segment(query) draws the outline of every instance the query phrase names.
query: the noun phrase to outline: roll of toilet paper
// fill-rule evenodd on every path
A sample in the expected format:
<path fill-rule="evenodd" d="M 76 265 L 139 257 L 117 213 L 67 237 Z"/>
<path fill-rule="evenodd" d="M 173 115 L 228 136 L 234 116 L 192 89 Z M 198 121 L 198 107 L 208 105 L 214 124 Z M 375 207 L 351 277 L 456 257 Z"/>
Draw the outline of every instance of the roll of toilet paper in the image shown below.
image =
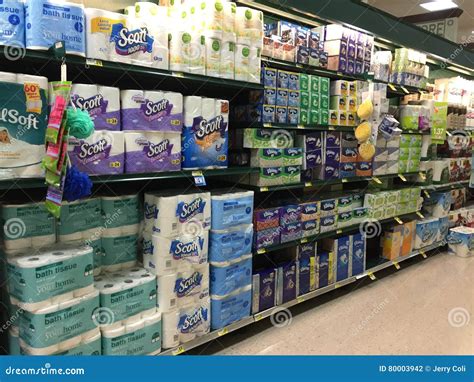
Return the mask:
<path fill-rule="evenodd" d="M 115 228 L 128 226 L 132 225 L 135 229 L 140 221 L 140 204 L 138 195 L 134 194 L 135 195 L 107 196 L 103 196 L 100 198 L 101 202 L 101 211 L 104 228 Z"/>
<path fill-rule="evenodd" d="M 95 8 L 85 8 L 86 28 L 86 37 L 87 57 L 102 60 L 109 60 L 111 53 L 111 43 L 110 38 L 112 30 L 112 25 L 121 23 L 121 24 L 126 25 L 126 17 L 122 14 Z"/>
<path fill-rule="evenodd" d="M 234 79 L 235 63 L 235 51 L 236 37 L 235 33 L 230 32 L 223 34 L 220 59 L 220 70 L 219 75 L 221 78 Z"/>
<path fill-rule="evenodd" d="M 213 77 L 220 77 L 220 70 L 221 54 L 223 42 L 223 36 L 221 30 L 214 30 L 214 31 L 206 33 L 205 38 L 206 60 L 206 75 Z"/>
<path fill-rule="evenodd" d="M 43 50 L 48 50 L 53 44 L 59 40 L 65 41 L 66 53 L 85 56 L 86 35 L 84 29 L 85 24 L 84 9 L 82 4 L 57 0 L 26 0 L 26 16 L 25 21 L 27 26 L 26 31 L 26 46 L 28 49 Z"/>
<path fill-rule="evenodd" d="M 18 326 L 10 326 L 9 330 L 8 331 L 8 343 L 9 355 L 21 355 L 20 345 L 19 340 L 19 330 Z"/>
<path fill-rule="evenodd" d="M 91 198 L 72 202 L 64 202 L 61 209 L 60 219 L 58 229 L 61 241 L 68 241 L 81 240 L 83 237 L 88 238 L 88 234 L 94 235 L 96 229 L 102 225 L 101 206 L 101 198 Z M 83 235 L 83 231 L 89 231 L 88 233 Z"/>
<path fill-rule="evenodd" d="M 144 93 L 144 101 L 140 107 L 139 111 L 141 114 L 140 118 L 146 121 L 145 125 L 140 125 L 140 130 L 147 130 L 167 132 L 181 132 L 182 128 L 183 101 L 181 93 L 168 92 L 148 91 Z"/>
<path fill-rule="evenodd" d="M 21 255 L 8 260 L 9 290 L 12 297 L 19 300 L 19 304 L 26 309 L 36 309 L 43 302 L 56 297 L 93 284 L 93 255 L 92 248 L 85 246 L 79 247 L 72 245 L 65 245 L 61 244 L 49 249 L 38 250 L 33 254 Z"/>
<path fill-rule="evenodd" d="M 169 66 L 171 71 L 188 72 L 189 70 L 189 61 L 184 53 L 185 49 L 190 49 L 186 47 L 189 42 L 188 42 L 191 38 L 188 32 L 181 30 L 171 30 L 170 34 L 169 43 Z"/>
<path fill-rule="evenodd" d="M 168 106 L 170 110 L 169 114 L 162 117 L 160 121 L 160 130 L 167 132 L 182 132 L 183 118 L 183 96 L 181 93 L 173 92 L 164 92 L 164 98 L 167 102 Z"/>
<path fill-rule="evenodd" d="M 157 297 L 158 295 L 157 301 L 158 307 L 161 312 L 168 312 L 177 308 L 177 297 L 175 287 L 176 285 L 177 273 L 166 273 L 168 274 L 159 275 L 157 278 L 158 292 Z"/>
<path fill-rule="evenodd" d="M 162 313 L 162 335 L 163 333 L 162 342 L 162 347 L 165 349 L 173 348 L 179 345 L 179 332 L 178 327 L 180 315 L 178 310 L 167 312 Z"/>
<path fill-rule="evenodd" d="M 124 13 L 125 15 L 129 15 L 135 17 L 136 17 L 136 14 L 135 5 L 130 5 L 132 6 L 126 6 L 124 9 Z"/>
<path fill-rule="evenodd" d="M 202 116 L 202 102 L 203 98 L 198 96 L 185 96 L 184 99 L 184 128 L 192 128 L 195 118 Z"/>
<path fill-rule="evenodd" d="M 206 71 L 205 67 L 206 65 L 206 55 L 205 36 L 202 34 L 197 32 L 188 33 L 189 43 L 184 44 L 183 51 L 184 57 L 188 64 L 188 72 L 192 73 L 197 74 L 205 75 Z"/>
<path fill-rule="evenodd" d="M 432 162 L 433 164 L 433 182 L 441 183 L 445 183 L 448 182 L 449 178 L 449 159 L 447 160 L 436 160 Z"/>
<path fill-rule="evenodd" d="M 0 37 L 0 45 L 15 47 L 10 52 L 7 48 L 6 52 L 15 53 L 17 48 L 24 48 L 25 44 L 25 19 L 24 2 L 19 0 L 7 0 L 3 2 L 3 6 L 0 10 L 0 26 L 2 33 Z"/>
<path fill-rule="evenodd" d="M 209 259 L 210 262 L 220 262 L 229 261 L 235 259 L 251 252 L 251 249 L 253 241 L 253 225 L 244 225 L 222 230 L 210 230 Z"/>
<path fill-rule="evenodd" d="M 138 18 L 148 18 L 153 17 L 158 15 L 159 9 L 160 8 L 158 4 L 151 2 L 144 1 L 140 2 L 136 2 L 135 5 L 135 16 Z"/>
<path fill-rule="evenodd" d="M 0 82 L 17 83 L 17 75 L 16 73 L 4 72 L 0 72 Z"/>
<path fill-rule="evenodd" d="M 102 269 L 108 271 L 113 271 L 121 269 L 127 264 L 131 264 L 133 266 L 136 262 L 137 258 L 138 234 L 122 235 L 122 231 L 118 228 L 113 228 L 109 229 L 105 229 L 103 233 L 102 242 L 103 251 L 104 255 L 102 259 Z"/>
<path fill-rule="evenodd" d="M 254 195 L 253 191 L 227 190 L 217 190 L 212 193 L 211 198 L 212 219 L 211 226 L 212 230 L 222 230 L 242 225 L 247 225 L 252 223 L 253 213 L 253 199 Z"/>
<path fill-rule="evenodd" d="M 149 124 L 147 119 L 142 111 L 146 101 L 144 92 L 141 90 L 121 90 L 121 106 L 122 130 L 149 130 Z"/>
<path fill-rule="evenodd" d="M 237 43 L 235 51 L 235 80 L 244 81 L 249 81 L 249 76 L 250 54 L 250 46 Z"/>
<path fill-rule="evenodd" d="M 261 48 L 253 46 L 250 47 L 249 55 L 248 78 L 248 82 L 258 83 L 260 82 L 261 72 Z"/>
<path fill-rule="evenodd" d="M 100 109 L 95 113 L 94 124 L 96 130 L 120 131 L 121 127 L 120 102 L 120 89 L 115 87 L 102 86 L 98 86 L 99 105 L 96 106 Z"/>
<path fill-rule="evenodd" d="M 124 169 L 124 136 L 122 132 L 112 131 L 96 131 L 88 139 L 79 139 L 71 137 L 69 141 L 68 150 L 71 161 L 79 170 L 92 175 L 115 174 L 123 173 Z"/>
<path fill-rule="evenodd" d="M 179 334 L 179 342 L 184 343 L 188 342 L 209 332 L 210 328 L 210 300 L 208 298 L 198 303 L 191 304 L 179 309 L 179 320 L 178 324 Z"/>
<path fill-rule="evenodd" d="M 234 32 L 235 28 L 235 24 L 236 4 L 233 2 L 227 2 L 227 1 L 222 3 L 223 7 L 224 16 L 223 19 L 222 28 L 224 32 Z"/>
<path fill-rule="evenodd" d="M 41 90 L 42 88 L 47 94 L 49 90 L 49 85 L 48 78 L 43 76 L 30 75 L 26 74 L 17 74 L 16 81 L 19 84 L 25 85 L 26 84 L 37 84 Z"/>

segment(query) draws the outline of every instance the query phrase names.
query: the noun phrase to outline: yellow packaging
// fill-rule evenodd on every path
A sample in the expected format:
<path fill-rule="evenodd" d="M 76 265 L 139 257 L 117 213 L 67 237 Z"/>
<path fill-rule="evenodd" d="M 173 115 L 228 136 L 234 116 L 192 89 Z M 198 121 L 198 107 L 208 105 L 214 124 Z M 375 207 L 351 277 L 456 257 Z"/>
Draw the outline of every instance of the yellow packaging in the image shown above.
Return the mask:
<path fill-rule="evenodd" d="M 403 226 L 398 226 L 393 228 L 393 231 L 386 231 L 382 239 L 382 257 L 383 257 L 389 260 L 394 260 L 399 257 L 403 239 L 402 232 Z"/>
<path fill-rule="evenodd" d="M 412 252 L 413 243 L 415 235 L 416 228 L 416 224 L 415 220 L 407 223 L 406 222 L 403 226 L 403 240 L 401 249 L 400 256 L 406 256 Z"/>

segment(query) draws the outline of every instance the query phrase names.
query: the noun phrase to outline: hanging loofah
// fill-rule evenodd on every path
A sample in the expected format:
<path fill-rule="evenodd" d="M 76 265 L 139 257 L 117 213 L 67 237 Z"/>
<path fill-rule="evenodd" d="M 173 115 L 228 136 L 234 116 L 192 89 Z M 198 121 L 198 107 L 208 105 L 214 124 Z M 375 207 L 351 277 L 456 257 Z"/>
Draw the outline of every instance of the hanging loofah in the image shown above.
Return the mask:
<path fill-rule="evenodd" d="M 370 98 L 368 98 L 362 102 L 359 106 L 357 110 L 357 114 L 360 119 L 363 120 L 368 120 L 371 115 L 372 115 L 373 111 L 373 106 L 372 102 Z"/>
<path fill-rule="evenodd" d="M 371 161 L 375 154 L 375 147 L 372 143 L 368 142 L 364 142 L 366 143 L 362 143 L 359 147 L 359 155 L 363 160 L 364 161 Z"/>
<path fill-rule="evenodd" d="M 67 124 L 69 135 L 73 136 L 79 139 L 85 139 L 94 133 L 94 123 L 87 112 L 73 107 L 68 107 L 67 112 Z"/>
<path fill-rule="evenodd" d="M 371 134 L 371 124 L 368 122 L 362 122 L 355 130 L 355 136 L 359 143 L 362 143 L 366 141 L 370 138 Z"/>
<path fill-rule="evenodd" d="M 87 197 L 91 195 L 92 187 L 93 185 L 88 175 L 79 171 L 75 166 L 72 166 L 67 169 L 67 171 L 64 188 L 64 194 L 63 198 L 70 202 Z"/>

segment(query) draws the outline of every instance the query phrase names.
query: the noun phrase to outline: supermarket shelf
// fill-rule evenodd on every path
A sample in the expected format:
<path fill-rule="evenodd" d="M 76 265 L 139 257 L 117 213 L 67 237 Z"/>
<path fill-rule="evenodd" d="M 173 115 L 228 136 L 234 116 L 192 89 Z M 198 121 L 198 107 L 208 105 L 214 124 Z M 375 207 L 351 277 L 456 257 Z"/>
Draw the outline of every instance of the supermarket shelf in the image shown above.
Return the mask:
<path fill-rule="evenodd" d="M 108 175 L 98 176 L 89 176 L 94 185 L 108 184 L 130 182 L 150 181 L 172 179 L 177 179 L 192 178 L 193 176 L 202 175 L 205 177 L 209 177 L 231 175 L 244 175 L 259 172 L 259 168 L 245 167 L 235 167 L 231 168 L 202 170 L 196 171 L 187 170 L 183 171 L 137 174 Z M 43 178 L 25 178 L 12 180 L 10 179 L 0 180 L 0 190 L 28 189 L 37 188 L 45 188 L 47 187 Z"/>
<path fill-rule="evenodd" d="M 256 89 L 261 89 L 264 87 L 260 84 L 226 79 L 196 74 L 159 69 L 156 69 L 144 66 L 134 65 L 115 62 L 90 59 L 72 55 L 67 55 L 66 60 L 69 67 L 73 67 L 90 71 L 96 71 L 100 70 L 100 74 L 105 71 L 117 73 L 117 79 L 125 72 L 132 74 L 151 76 L 154 82 L 164 79 L 170 78 L 178 79 L 183 83 L 193 83 L 201 85 L 213 85 L 221 88 Z M 54 58 L 51 52 L 45 51 L 27 50 L 22 62 L 29 63 L 38 63 L 45 64 L 49 62 L 60 62 L 61 58 Z"/>
<path fill-rule="evenodd" d="M 426 256 L 426 253 L 443 246 L 447 243 L 443 241 L 419 250 L 414 251 L 407 256 L 391 261 L 387 261 L 375 267 L 367 269 L 365 272 L 359 275 L 353 276 L 322 288 L 317 289 L 301 296 L 284 304 L 276 306 L 236 322 L 219 330 L 217 330 L 175 348 L 163 351 L 158 355 L 179 355 L 241 328 L 269 317 L 283 309 L 287 309 L 291 307 L 312 299 L 316 297 L 353 283 L 363 278 L 367 277 L 374 278 L 374 273 L 392 266 L 399 268 L 399 263 L 419 255 Z"/>
<path fill-rule="evenodd" d="M 295 125 L 279 123 L 257 123 L 239 124 L 237 123 L 232 125 L 233 128 L 241 129 L 246 128 L 269 128 L 276 129 L 299 130 L 322 131 L 334 131 L 349 132 L 353 132 L 356 126 L 349 126 L 327 125 L 300 125 L 302 124 Z"/>
<path fill-rule="evenodd" d="M 283 249 L 293 247 L 297 245 L 315 241 L 334 236 L 348 233 L 352 232 L 361 228 L 361 224 L 357 224 L 321 233 L 316 235 L 287 242 L 258 249 L 254 249 L 253 253 L 256 255 L 261 255 Z M 381 225 L 389 223 L 393 223 L 404 224 L 402 222 L 416 219 L 420 217 L 416 212 L 406 214 L 377 221 Z"/>
<path fill-rule="evenodd" d="M 354 177 L 338 179 L 322 180 L 316 180 L 285 185 L 267 186 L 262 187 L 245 184 L 239 184 L 240 187 L 258 192 L 269 192 L 292 189 L 296 189 L 316 187 L 322 187 L 331 185 L 348 183 L 367 182 L 371 181 L 376 183 L 381 184 L 383 179 L 399 178 L 406 182 L 406 177 L 422 174 L 424 172 L 406 172 L 408 173 L 396 174 L 390 174 L 377 176 L 365 177 Z"/>
<path fill-rule="evenodd" d="M 431 191 L 441 191 L 453 189 L 460 188 L 468 186 L 470 182 L 466 180 L 466 181 L 455 182 L 443 184 L 434 184 L 421 186 L 422 190 Z"/>

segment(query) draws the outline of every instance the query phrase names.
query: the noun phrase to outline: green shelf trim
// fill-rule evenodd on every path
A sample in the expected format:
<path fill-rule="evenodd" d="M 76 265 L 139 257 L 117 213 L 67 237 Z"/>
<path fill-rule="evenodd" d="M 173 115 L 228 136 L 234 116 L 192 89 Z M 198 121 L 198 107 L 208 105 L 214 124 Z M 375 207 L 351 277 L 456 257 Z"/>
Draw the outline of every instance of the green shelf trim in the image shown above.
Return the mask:
<path fill-rule="evenodd" d="M 259 172 L 259 168 L 245 167 L 230 167 L 232 168 L 201 170 L 185 170 L 173 172 L 148 173 L 140 174 L 103 175 L 99 176 L 89 176 L 94 185 L 124 183 L 129 182 L 152 181 L 158 180 L 177 179 L 191 178 L 197 174 L 201 174 L 205 177 L 210 177 L 230 175 L 244 175 Z M 0 190 L 30 189 L 35 188 L 47 188 L 43 178 L 25 178 L 12 180 L 10 179 L 0 180 Z"/>
<path fill-rule="evenodd" d="M 355 126 L 349 126 L 327 125 L 300 125 L 302 124 L 295 125 L 280 123 L 264 123 L 256 122 L 245 124 L 241 123 L 231 124 L 233 128 L 241 129 L 248 128 L 259 128 L 282 129 L 292 130 L 315 131 L 331 131 L 350 132 L 354 132 Z"/>

